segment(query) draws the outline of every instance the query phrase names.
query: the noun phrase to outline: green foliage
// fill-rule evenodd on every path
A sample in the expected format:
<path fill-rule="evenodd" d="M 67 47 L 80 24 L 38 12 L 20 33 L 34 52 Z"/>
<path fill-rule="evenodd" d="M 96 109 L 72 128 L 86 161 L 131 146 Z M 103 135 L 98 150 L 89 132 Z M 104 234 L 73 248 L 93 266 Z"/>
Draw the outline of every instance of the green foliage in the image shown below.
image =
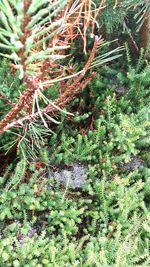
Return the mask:
<path fill-rule="evenodd" d="M 49 53 L 59 50 L 68 48 L 68 46 L 64 46 L 52 48 L 42 49 L 43 42 L 45 42 L 45 46 L 48 40 L 66 26 L 65 22 L 61 19 L 53 22 L 54 17 L 63 9 L 67 2 L 67 0 L 55 1 L 49 5 L 46 0 L 41 3 L 37 0 L 31 3 L 22 2 L 22 0 L 16 1 L 2 1 L 0 4 L 1 15 L 0 22 L 0 37 L 1 41 L 0 48 L 6 50 L 7 52 L 0 53 L 0 55 L 4 56 L 13 60 L 18 63 L 21 59 L 18 54 L 19 50 L 23 49 L 26 56 L 26 65 L 30 65 L 30 70 L 27 70 L 31 73 L 35 72 L 35 66 L 33 67 L 34 62 L 41 59 L 45 58 L 49 58 L 54 59 L 53 55 L 49 55 Z M 40 47 L 41 50 L 33 54 L 33 48 Z M 51 19 L 51 24 L 47 27 L 41 27 L 46 23 L 50 21 Z M 24 33 L 26 35 L 25 44 L 22 37 Z M 53 30 L 48 36 L 47 34 L 52 28 Z M 22 25 L 24 25 L 28 30 L 28 34 L 27 32 Z M 61 56 L 57 54 L 57 58 L 63 58 Z M 25 20 L 25 16 L 28 16 L 28 21 Z M 26 12 L 26 14 L 23 13 Z"/>
<path fill-rule="evenodd" d="M 21 156 L 26 159 L 30 157 L 35 158 L 39 152 L 40 148 L 45 145 L 47 136 L 49 136 L 52 132 L 39 122 L 35 121 L 36 122 L 26 124 L 23 129 L 18 129 L 16 128 L 5 133 L 1 134 L 0 143 L 0 147 L 1 151 L 7 152 L 17 145 L 18 145 L 18 152 L 19 156 Z M 14 104 L 18 101 L 18 97 L 24 89 L 24 85 L 20 81 L 17 73 L 14 75 L 11 71 L 8 60 L 4 59 L 0 61 L 0 118 L 2 118 L 5 113 L 9 111 L 13 104 Z M 47 96 L 51 96 L 52 90 L 54 95 L 54 86 L 53 89 L 47 90 Z M 3 95 L 5 96 L 3 99 Z M 56 98 L 56 91 L 55 96 Z"/>
<path fill-rule="evenodd" d="M 114 9 L 115 5 L 115 1 L 109 0 L 107 0 L 106 3 L 106 8 L 100 13 L 99 18 L 99 24 L 104 26 L 107 34 L 112 34 L 112 32 L 115 32 L 116 29 L 117 31 L 123 29 L 123 25 L 125 18 L 127 14 L 127 11 L 124 7 L 123 9 L 120 3 Z"/>
<path fill-rule="evenodd" d="M 64 188 L 52 180 L 50 173 L 47 179 L 47 171 L 42 168 L 36 171 L 34 163 L 26 167 L 26 174 L 21 182 L 23 174 L 20 172 L 25 165 L 23 160 L 17 164 L 16 170 L 13 175 L 13 181 L 16 181 L 16 186 L 8 187 L 9 182 L 5 181 L 6 185 L 1 189 L 0 214 L 1 241 L 0 242 L 0 260 L 1 266 L 61 266 L 80 266 L 139 266 L 148 266 L 150 262 L 148 241 L 150 234 L 150 227 L 149 212 L 144 202 L 144 199 L 148 192 L 147 187 L 148 183 L 141 180 L 142 175 L 146 169 L 134 171 L 123 177 L 115 175 L 113 179 L 108 176 L 104 171 L 100 178 L 95 166 L 89 165 L 88 168 L 89 178 L 82 191 L 73 191 Z"/>
<path fill-rule="evenodd" d="M 138 60 L 133 60 L 127 45 L 124 57 L 128 60 L 124 63 L 120 62 L 111 66 L 104 66 L 100 69 L 97 68 L 97 75 L 79 97 L 71 102 L 70 111 L 75 113 L 74 118 L 66 118 L 67 114 L 62 114 L 60 119 L 61 123 L 52 127 L 54 132 L 45 131 L 37 121 L 27 125 L 24 130 L 5 133 L 0 140 L 0 146 L 6 151 L 17 142 L 20 148 L 17 158 L 17 165 L 13 162 L 5 168 L 5 173 L 1 173 L 0 180 L 0 266 L 28 267 L 32 266 L 65 267 L 75 266 L 92 267 L 105 267 L 110 266 L 114 267 L 141 266 L 148 267 L 150 263 L 150 249 L 149 245 L 150 231 L 150 164 L 149 141 L 150 132 L 149 113 L 149 98 L 150 68 L 149 64 L 145 59 L 145 53 L 142 49 Z M 1 92 L 15 103 L 19 95 L 24 89 L 17 76 L 11 76 L 7 61 L 2 61 L 0 69 L 0 80 Z M 73 162 L 83 164 L 86 171 L 86 178 L 83 185 L 77 188 L 71 188 L 68 184 L 64 184 L 58 175 L 58 170 L 71 170 Z M 111 10 L 111 17 L 109 8 L 114 7 L 115 1 L 105 1 L 110 4 L 100 18 L 106 26 L 109 34 L 117 28 L 126 15 L 122 9 Z M 54 99 L 58 93 L 58 84 L 48 89 L 46 93 L 47 97 Z M 0 99 L 1 116 L 10 109 L 11 104 L 6 105 L 6 100 Z M 139 0 L 121 2 L 127 4 L 138 4 Z M 82 178 L 81 171 L 77 177 Z M 31 7 L 35 11 L 34 2 Z M 16 1 L 9 1 L 15 5 Z M 8 1 L 3 1 L 0 6 Z"/>
<path fill-rule="evenodd" d="M 5 95 L 8 98 L 4 99 L 1 96 L 0 99 L 0 117 L 1 119 L 4 113 L 5 115 L 6 111 L 10 110 L 11 105 L 11 102 L 8 102 L 6 101 L 8 100 L 12 101 L 12 103 L 16 103 L 16 102 L 18 99 L 18 97 L 22 91 L 23 91 L 24 87 L 20 81 L 18 77 L 18 73 L 15 74 L 15 75 L 11 73 L 8 60 L 4 59 L 1 59 L 0 66 L 0 93 Z"/>
<path fill-rule="evenodd" d="M 95 120 L 94 131 L 88 131 L 86 135 L 80 134 L 73 130 L 71 134 L 64 129 L 64 132 L 61 131 L 59 135 L 59 126 L 58 129 L 58 133 L 52 136 L 50 143 L 50 146 L 53 146 L 54 151 L 50 157 L 52 161 L 58 163 L 58 164 L 62 161 L 66 163 L 71 162 L 75 160 L 86 161 L 91 161 L 97 163 L 101 162 L 102 165 L 111 170 L 112 164 L 121 160 L 129 161 L 132 155 L 136 155 L 138 152 L 138 148 L 140 143 L 149 133 L 148 129 L 149 125 L 149 109 L 145 107 L 137 114 L 131 114 L 130 116 L 122 113 L 115 98 L 115 94 L 111 96 L 107 97 L 103 106 L 103 115 L 100 115 L 97 120 Z M 79 121 L 80 115 L 77 120 L 75 117 L 75 122 Z M 57 139 L 59 139 L 59 144 L 57 144 Z M 97 99 L 97 105 L 99 100 Z M 83 116 L 81 114 L 81 119 Z"/>
<path fill-rule="evenodd" d="M 130 56 L 127 50 L 128 60 L 127 72 L 124 66 L 116 65 L 111 68 L 107 66 L 99 70 L 97 75 L 80 97 L 73 101 L 71 110 L 78 109 L 74 118 L 67 121 L 65 113 L 61 117 L 61 122 L 47 140 L 46 145 L 41 147 L 38 158 L 31 158 L 28 164 L 24 158 L 18 161 L 15 171 L 12 164 L 6 170 L 5 174 L 0 177 L 0 228 L 1 232 L 0 251 L 0 266 L 69 266 L 82 266 L 86 267 L 105 266 L 123 267 L 130 266 L 150 266 L 149 252 L 150 222 L 149 206 L 150 192 L 149 180 L 150 174 L 149 168 L 150 164 L 149 151 L 149 115 L 148 94 L 149 69 L 141 58 L 136 65 L 131 64 Z M 73 189 L 61 182 L 60 177 L 52 174 L 65 167 L 69 169 L 74 162 L 83 163 L 86 169 L 86 178 L 84 184 L 78 188 Z M 135 94 L 137 89 L 139 93 L 141 87 L 141 100 Z M 78 173 L 79 179 L 82 173 Z"/>
<path fill-rule="evenodd" d="M 106 0 L 105 3 L 105 7 L 100 13 L 98 17 L 98 21 L 100 26 L 100 30 L 108 37 L 109 34 L 113 39 L 115 34 L 116 35 L 120 34 L 120 37 L 123 38 L 123 34 L 127 34 L 129 37 L 130 33 L 134 35 L 135 37 L 135 32 L 139 32 L 140 29 L 146 17 L 146 14 L 150 7 L 149 1 L 141 0 L 142 1 L 136 0 L 131 1 L 133 0 L 126 1 L 122 0 L 120 1 L 110 0 Z M 95 0 L 96 4 L 99 5 L 99 1 Z"/>
<path fill-rule="evenodd" d="M 5 114 L 12 108 L 13 104 L 17 103 L 20 93 L 24 90 L 24 86 L 20 81 L 18 77 L 18 73 L 14 74 L 15 73 L 11 73 L 8 60 L 4 59 L 3 58 L 0 62 L 0 119 L 2 119 L 4 115 Z M 5 152 L 10 150 L 18 141 L 18 134 L 20 133 L 21 135 L 21 131 L 19 132 L 19 130 L 15 129 L 15 130 L 11 132 L 9 131 L 1 136 L 0 141 L 0 150 Z"/>
<path fill-rule="evenodd" d="M 149 236 L 149 214 L 143 202 L 144 183 L 139 180 L 133 184 L 133 180 L 134 176 L 130 174 L 124 179 L 117 177 L 111 181 L 104 173 L 100 181 L 98 178 L 83 190 L 88 194 L 85 198 L 80 192 L 66 192 L 65 197 L 61 188 L 54 186 L 51 179 L 41 178 L 42 170 L 38 171 L 34 171 L 34 165 L 29 168 L 33 171 L 27 183 L 23 183 L 17 186 L 17 193 L 14 189 L 8 192 L 5 188 L 1 195 L 1 216 L 1 225 L 2 239 L 0 243 L 1 259 L 1 265 L 10 266 L 28 266 L 32 266 L 45 264 L 47 266 L 59 266 L 61 260 L 62 266 L 71 266 L 68 264 L 75 264 L 72 266 L 80 266 L 81 263 L 85 266 L 104 264 L 115 266 L 124 266 L 135 263 L 142 263 L 142 267 L 144 262 L 149 263 L 148 244 L 146 240 Z M 5 227 L 2 222 L 12 220 Z M 140 218 L 140 210 L 144 210 L 144 215 Z M 89 174 L 92 170 L 89 165 Z M 77 235 L 82 237 L 76 240 Z M 14 176 L 18 175 L 17 169 Z M 20 162 L 17 167 L 21 167 Z M 2 215 L 5 214 L 5 219 Z"/>

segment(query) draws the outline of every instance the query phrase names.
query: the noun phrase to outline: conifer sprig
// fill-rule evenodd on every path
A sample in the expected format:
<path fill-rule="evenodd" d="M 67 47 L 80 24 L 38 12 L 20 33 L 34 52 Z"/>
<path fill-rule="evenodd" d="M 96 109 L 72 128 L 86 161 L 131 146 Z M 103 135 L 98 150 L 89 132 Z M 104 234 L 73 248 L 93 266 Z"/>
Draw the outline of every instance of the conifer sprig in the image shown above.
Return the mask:
<path fill-rule="evenodd" d="M 84 42 L 83 49 L 86 53 L 86 35 L 89 25 L 93 29 L 96 19 L 97 14 L 103 7 L 105 1 L 102 1 L 98 8 L 93 9 L 93 2 L 90 0 L 83 1 L 79 0 L 74 1 L 62 0 L 45 0 L 41 1 L 37 0 L 31 1 L 23 0 L 2 0 L 0 3 L 0 11 L 1 15 L 0 20 L 0 47 L 3 51 L 0 55 L 8 58 L 14 61 L 14 68 L 20 71 L 20 78 L 26 86 L 24 91 L 21 94 L 16 104 L 12 106 L 10 110 L 0 122 L 0 134 L 14 126 L 18 125 L 23 127 L 23 121 L 39 117 L 44 121 L 43 115 L 55 110 L 59 110 L 63 109 L 65 104 L 69 102 L 76 94 L 81 92 L 94 75 L 91 71 L 84 81 L 85 74 L 89 70 L 95 56 L 97 47 L 103 42 L 102 38 L 96 37 L 91 54 L 83 70 L 76 74 L 73 72 L 71 86 L 67 81 L 64 85 L 64 92 L 56 99 L 54 103 L 50 100 L 47 106 L 42 111 L 38 105 L 38 110 L 34 115 L 32 107 L 36 90 L 44 91 L 59 78 L 62 80 L 66 79 L 63 74 L 63 68 L 59 69 L 60 61 L 68 56 L 67 52 L 73 39 L 80 35 Z M 92 66 L 93 67 L 102 64 L 101 58 L 98 58 Z M 59 73 L 59 77 L 52 67 L 56 67 Z M 84 29 L 82 31 L 80 25 L 83 20 Z M 110 60 L 116 58 L 110 56 Z"/>

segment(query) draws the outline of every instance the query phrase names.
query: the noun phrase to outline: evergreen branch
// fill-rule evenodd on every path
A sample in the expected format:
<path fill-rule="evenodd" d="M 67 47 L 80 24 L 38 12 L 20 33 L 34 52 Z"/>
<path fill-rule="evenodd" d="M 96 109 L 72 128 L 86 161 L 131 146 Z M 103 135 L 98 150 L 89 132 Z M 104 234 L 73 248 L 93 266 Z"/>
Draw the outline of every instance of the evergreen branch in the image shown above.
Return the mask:
<path fill-rule="evenodd" d="M 79 81 L 74 83 L 74 87 L 70 86 L 67 89 L 63 94 L 54 101 L 54 103 L 48 104 L 49 105 L 42 110 L 39 111 L 41 112 L 37 112 L 33 114 L 28 115 L 20 119 L 16 120 L 11 123 L 7 124 L 3 129 L 2 132 L 4 132 L 11 128 L 18 126 L 23 126 L 24 121 L 29 121 L 34 120 L 40 117 L 42 116 L 40 115 L 45 115 L 55 111 L 56 112 L 60 107 L 62 110 L 67 103 L 71 102 L 73 98 L 83 90 L 94 76 L 95 76 L 95 72 L 92 72 L 81 84 L 80 81 L 83 77 L 81 74 L 81 76 L 79 80 L 79 77 L 78 78 Z M 69 88 L 71 89 L 73 90 L 69 90 Z M 63 113 L 63 110 L 62 111 Z"/>
<path fill-rule="evenodd" d="M 2 14 L 1 21 L 4 28 L 0 27 L 0 37 L 3 42 L 2 46 L 12 52 L 12 54 L 0 54 L 7 57 L 14 58 L 20 71 L 20 76 L 25 84 L 26 88 L 19 97 L 18 101 L 0 122 L 0 134 L 15 125 L 22 123 L 27 118 L 36 118 L 36 114 L 31 114 L 34 95 L 42 83 L 43 84 L 48 80 L 46 67 L 50 64 L 54 64 L 56 60 L 65 58 L 66 56 L 62 51 L 67 49 L 72 41 L 72 39 L 80 33 L 84 41 L 84 51 L 86 48 L 86 41 L 85 37 L 89 25 L 93 25 L 97 22 L 93 18 L 92 1 L 81 2 L 77 0 L 72 5 L 72 1 L 62 0 L 64 1 L 56 0 L 51 3 L 51 1 L 43 0 L 42 4 L 38 0 L 32 1 L 22 0 L 24 1 L 18 0 L 19 8 L 16 4 L 16 1 L 10 0 L 0 2 L 0 9 Z M 103 40 L 96 36 L 93 48 L 89 58 L 82 71 L 76 77 L 73 73 L 73 80 L 72 84 L 68 83 L 66 90 L 53 103 L 49 100 L 49 104 L 42 111 L 38 108 L 37 117 L 41 117 L 43 119 L 42 115 L 55 110 L 63 111 L 60 109 L 73 98 L 77 93 L 81 92 L 94 75 L 93 73 L 90 73 L 88 77 L 84 79 L 86 72 L 92 67 L 99 65 L 99 58 L 92 65 L 98 45 L 102 44 Z M 17 121 L 16 118 L 24 110 L 27 115 L 23 118 Z M 84 19 L 84 27 L 83 34 L 79 26 L 82 18 Z M 97 12 L 103 7 L 104 1 L 102 0 Z M 107 61 L 104 57 L 102 61 L 105 62 L 116 57 L 110 57 Z M 51 83 L 59 79 L 50 79 Z M 96 12 L 94 16 L 98 16 Z M 55 52 L 59 50 L 59 54 Z M 62 78 L 62 71 L 60 76 Z M 76 30 L 74 34 L 74 29 Z"/>

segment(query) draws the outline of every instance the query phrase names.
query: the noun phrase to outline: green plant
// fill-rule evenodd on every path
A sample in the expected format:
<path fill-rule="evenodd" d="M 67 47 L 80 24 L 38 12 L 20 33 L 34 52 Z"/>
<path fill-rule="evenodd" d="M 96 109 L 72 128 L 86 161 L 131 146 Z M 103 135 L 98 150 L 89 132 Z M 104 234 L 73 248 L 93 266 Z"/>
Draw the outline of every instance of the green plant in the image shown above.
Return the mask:
<path fill-rule="evenodd" d="M 113 179 L 104 170 L 101 176 L 96 165 L 88 165 L 88 179 L 84 187 L 80 191 L 62 187 L 60 183 L 53 180 L 48 169 L 42 168 L 37 171 L 35 163 L 26 166 L 26 172 L 24 178 L 21 171 L 25 161 L 20 161 L 13 175 L 13 186 L 9 184 L 9 180 L 3 180 L 3 186 L 1 186 L 0 217 L 1 240 L 0 241 L 0 264 L 7 266 L 61 266 L 81 266 L 112 266 L 116 267 L 125 266 L 145 266 L 149 265 L 149 246 L 148 241 L 150 233 L 149 228 L 149 211 L 144 199 L 148 192 L 147 188 L 148 184 L 146 168 L 140 170 L 131 171 L 127 174 L 120 173 L 114 175 Z M 147 182 L 141 180 L 142 175 Z"/>
<path fill-rule="evenodd" d="M 20 74 L 19 76 L 23 81 L 25 88 L 19 97 L 18 101 L 14 105 L 6 114 L 0 122 L 0 129 L 1 133 L 15 126 L 22 126 L 24 121 L 25 121 L 41 117 L 44 126 L 48 128 L 47 119 L 54 121 L 47 113 L 49 113 L 55 110 L 61 111 L 65 104 L 69 102 L 75 95 L 82 91 L 95 74 L 92 72 L 84 79 L 85 74 L 89 69 L 91 63 L 93 68 L 104 61 L 99 57 L 95 63 L 92 64 L 98 46 L 104 41 L 100 38 L 96 37 L 91 54 L 87 62 L 83 68 L 84 69 L 75 75 L 75 66 L 68 66 L 66 67 L 69 72 L 72 68 L 71 74 L 67 77 L 63 76 L 63 69 L 58 62 L 66 58 L 65 52 L 62 52 L 68 49 L 73 38 L 77 37 L 79 30 L 79 23 L 82 18 L 80 13 L 84 7 L 85 3 L 76 2 L 74 5 L 65 0 L 61 1 L 45 1 L 41 4 L 37 1 L 31 2 L 18 0 L 17 2 L 11 1 L 2 1 L 0 5 L 1 17 L 0 37 L 2 42 L 0 47 L 5 50 L 1 55 L 14 61 L 16 65 L 11 64 L 14 68 L 19 70 Z M 56 82 L 60 82 L 64 81 L 63 86 L 63 94 L 61 91 L 59 97 L 53 102 L 44 95 L 43 91 L 49 88 L 50 85 Z M 90 23 L 92 18 L 87 22 L 86 15 L 84 15 L 84 36 Z M 72 84 L 63 80 L 72 78 Z M 41 100 L 44 106 L 41 111 L 40 102 Z M 72 18 L 74 15 L 75 21 L 72 22 Z M 86 38 L 84 37 L 84 44 L 86 44 Z M 49 73 L 52 78 L 47 77 Z M 75 32 L 74 28 L 77 28 L 77 32 Z M 21 118 L 16 117 L 21 114 Z"/>
<path fill-rule="evenodd" d="M 149 1 L 141 0 L 142 1 L 134 0 L 124 1 L 104 0 L 105 8 L 100 13 L 98 17 L 98 22 L 102 31 L 103 36 L 107 39 L 112 39 L 115 35 L 119 42 L 126 40 L 132 49 L 135 55 L 142 46 L 145 50 L 150 49 L 148 48 L 149 42 L 149 29 L 150 31 L 149 22 L 149 12 L 150 6 Z M 98 1 L 95 2 L 98 3 Z"/>
<path fill-rule="evenodd" d="M 51 131 L 45 130 L 44 121 L 39 122 L 35 121 L 25 122 L 22 131 L 18 128 L 13 130 L 13 139 L 8 132 L 1 135 L 1 146 L 5 144 L 5 150 L 10 145 L 5 142 L 14 142 L 16 135 L 19 148 L 17 158 L 14 153 L 9 166 L 9 152 L 4 165 L 2 158 L 4 154 L 0 155 L 2 169 L 0 175 L 0 266 L 28 267 L 33 266 L 63 267 L 77 266 L 90 267 L 101 266 L 124 267 L 128 266 L 145 267 L 150 265 L 149 249 L 150 225 L 150 212 L 149 208 L 150 190 L 149 179 L 150 175 L 149 138 L 149 131 L 150 127 L 149 120 L 149 65 L 145 58 L 145 53 L 142 49 L 139 59 L 133 61 L 128 46 L 124 57 L 128 60 L 123 63 L 119 61 L 110 66 L 105 65 L 98 69 L 97 73 L 81 93 L 73 99 L 68 109 L 76 115 L 68 117 L 66 112 L 61 112 L 60 117 L 51 117 Z M 2 92 L 15 102 L 18 98 L 12 93 L 17 90 L 16 85 L 22 93 L 25 89 L 16 75 L 14 79 L 8 70 L 6 60 L 2 64 L 0 80 L 2 85 Z M 43 93 L 38 103 L 44 108 L 43 101 L 46 97 L 54 101 L 59 95 L 59 83 L 55 83 L 52 87 Z M 3 108 L 8 99 L 2 98 L 0 104 Z M 99 54 L 99 58 L 105 62 L 106 58 Z M 2 117 L 8 108 L 4 108 Z M 10 84 L 13 91 L 9 92 Z M 89 15 L 91 10 L 89 5 L 88 9 Z M 88 23 L 86 16 L 84 23 Z M 88 49 L 88 43 L 84 46 Z M 113 5 L 118 2 L 114 1 Z"/>

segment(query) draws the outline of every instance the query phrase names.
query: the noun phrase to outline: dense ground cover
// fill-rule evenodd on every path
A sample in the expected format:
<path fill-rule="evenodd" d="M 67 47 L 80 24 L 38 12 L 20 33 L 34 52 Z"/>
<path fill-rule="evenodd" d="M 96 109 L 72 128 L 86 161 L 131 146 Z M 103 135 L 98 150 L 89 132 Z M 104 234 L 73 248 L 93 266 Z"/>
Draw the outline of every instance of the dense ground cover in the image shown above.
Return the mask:
<path fill-rule="evenodd" d="M 74 117 L 61 116 L 61 122 L 57 127 L 55 126 L 50 136 L 45 137 L 43 146 L 38 150 L 38 138 L 34 135 L 37 152 L 35 157 L 31 154 L 32 148 L 30 144 L 30 134 L 22 145 L 22 153 L 16 151 L 8 152 L 7 159 L 2 156 L 0 184 L 1 189 L 0 208 L 0 229 L 1 233 L 0 250 L 0 266 L 125 266 L 149 266 L 150 262 L 149 252 L 150 222 L 149 202 L 150 192 L 149 178 L 150 174 L 149 167 L 150 163 L 149 140 L 149 99 L 150 69 L 148 64 L 141 58 L 132 66 L 128 53 L 127 59 L 124 65 L 120 62 L 98 69 L 96 76 L 80 96 L 71 103 L 70 111 L 75 113 Z M 3 88 L 18 86 L 20 81 L 9 73 L 7 64 L 3 62 L 0 69 Z M 1 146 L 10 144 L 5 140 L 13 141 L 13 135 L 5 134 L 1 140 Z M 12 153 L 16 159 L 12 161 Z M 26 147 L 23 151 L 24 144 Z"/>
<path fill-rule="evenodd" d="M 150 146 L 150 78 L 149 13 L 150 3 L 146 0 L 100 0 L 79 0 L 75 1 L 61 0 L 36 0 L 32 1 L 22 0 L 1 0 L 0 5 L 0 266 L 29 267 L 35 266 L 62 267 L 78 266 L 89 267 L 105 267 L 150 266 Z"/>

